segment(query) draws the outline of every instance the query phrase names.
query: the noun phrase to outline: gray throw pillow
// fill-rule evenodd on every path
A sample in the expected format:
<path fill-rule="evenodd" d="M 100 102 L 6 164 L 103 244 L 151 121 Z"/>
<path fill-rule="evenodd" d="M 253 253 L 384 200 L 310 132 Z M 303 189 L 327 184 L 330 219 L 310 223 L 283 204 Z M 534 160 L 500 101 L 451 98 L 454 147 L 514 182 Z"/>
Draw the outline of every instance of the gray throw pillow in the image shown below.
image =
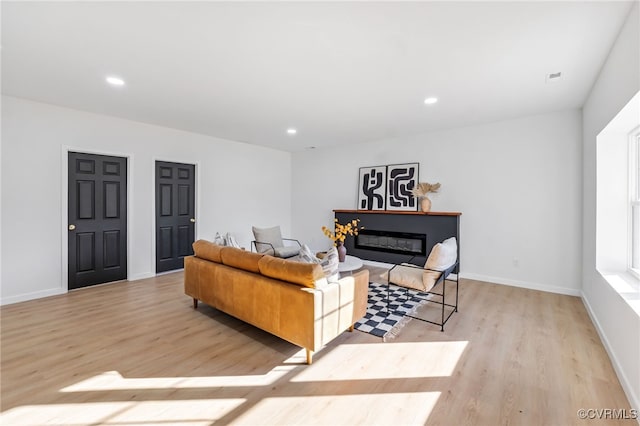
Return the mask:
<path fill-rule="evenodd" d="M 297 261 L 307 263 L 316 263 L 321 265 L 324 274 L 328 282 L 336 282 L 339 278 L 339 272 L 338 268 L 339 262 L 337 250 L 334 246 L 328 251 L 323 259 L 318 259 L 307 245 L 303 244 L 300 250 Z"/>
<path fill-rule="evenodd" d="M 316 257 L 309 247 L 305 244 L 303 244 L 299 251 L 299 257 L 300 261 L 307 263 L 319 263 L 322 261 Z"/>
<path fill-rule="evenodd" d="M 225 246 L 226 245 L 226 241 L 217 231 L 216 234 L 214 238 L 214 243 L 221 246 Z"/>
<path fill-rule="evenodd" d="M 324 273 L 326 277 L 329 282 L 333 282 L 338 281 L 339 277 L 339 261 L 337 249 L 333 246 L 327 253 L 320 263 L 323 269 Z"/>

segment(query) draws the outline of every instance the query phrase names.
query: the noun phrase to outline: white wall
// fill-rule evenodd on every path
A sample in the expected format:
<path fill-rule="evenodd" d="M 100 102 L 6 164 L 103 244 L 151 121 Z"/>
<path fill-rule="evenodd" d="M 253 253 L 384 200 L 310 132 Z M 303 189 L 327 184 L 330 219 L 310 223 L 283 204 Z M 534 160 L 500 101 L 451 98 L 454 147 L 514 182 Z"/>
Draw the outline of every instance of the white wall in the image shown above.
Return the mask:
<path fill-rule="evenodd" d="M 420 181 L 442 183 L 441 192 L 433 197 L 433 211 L 461 211 L 461 268 L 463 276 L 489 281 L 576 295 L 580 293 L 581 219 L 581 117 L 578 109 L 482 125 L 430 133 L 400 140 L 388 140 L 359 145 L 306 151 L 293 154 L 293 231 L 297 238 L 303 239 L 314 248 L 321 248 L 329 243 L 319 230 L 322 224 L 330 225 L 333 217 L 332 209 L 355 209 L 359 167 L 410 162 L 420 162 Z"/>
<path fill-rule="evenodd" d="M 251 238 L 251 225 L 282 225 L 285 235 L 291 232 L 291 155 L 285 152 L 104 116 L 73 110 L 11 97 L 2 97 L 2 274 L 0 303 L 5 304 L 65 292 L 67 288 L 66 275 L 66 147 L 76 150 L 125 156 L 129 157 L 129 183 L 128 276 L 130 280 L 155 274 L 154 207 L 154 187 L 153 174 L 155 159 L 197 164 L 197 212 L 196 238 L 213 238 L 216 231 L 234 233 L 240 243 L 248 248 Z"/>
<path fill-rule="evenodd" d="M 639 7 L 636 3 L 618 37 L 583 108 L 583 149 L 584 153 L 583 170 L 584 191 L 583 202 L 583 298 L 607 349 L 632 406 L 640 409 L 640 319 L 636 313 L 596 270 L 596 138 L 601 131 L 640 89 L 640 42 Z"/>

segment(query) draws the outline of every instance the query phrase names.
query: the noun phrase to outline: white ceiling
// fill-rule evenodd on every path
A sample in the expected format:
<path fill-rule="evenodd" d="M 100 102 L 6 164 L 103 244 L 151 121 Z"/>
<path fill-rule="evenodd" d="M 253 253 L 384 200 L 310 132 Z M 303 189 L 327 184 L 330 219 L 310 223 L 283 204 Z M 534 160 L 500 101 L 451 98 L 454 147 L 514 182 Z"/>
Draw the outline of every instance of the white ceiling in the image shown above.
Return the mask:
<path fill-rule="evenodd" d="M 2 2 L 2 90 L 4 94 L 290 151 L 407 136 L 441 128 L 456 127 L 545 112 L 581 107 L 630 9 L 632 2 L 284 2 Z M 105 83 L 106 75 L 120 75 L 127 84 L 118 90 Z M 562 81 L 546 85 L 546 74 L 561 71 Z M 427 96 L 437 96 L 441 101 L 429 107 L 422 103 Z M 297 136 L 286 135 L 287 127 L 298 128 Z"/>

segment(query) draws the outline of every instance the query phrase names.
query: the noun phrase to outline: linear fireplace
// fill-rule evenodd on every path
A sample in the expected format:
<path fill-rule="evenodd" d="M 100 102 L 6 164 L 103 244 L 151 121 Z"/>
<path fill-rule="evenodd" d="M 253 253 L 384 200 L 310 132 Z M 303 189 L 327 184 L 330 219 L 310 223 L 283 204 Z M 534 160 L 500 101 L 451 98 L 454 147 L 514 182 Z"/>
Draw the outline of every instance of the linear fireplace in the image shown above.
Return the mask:
<path fill-rule="evenodd" d="M 421 255 L 422 256 L 426 255 L 426 242 L 427 238 L 426 234 L 377 230 L 363 229 L 359 233 L 355 240 L 355 248 L 391 253 Z"/>
<path fill-rule="evenodd" d="M 360 218 L 360 224 L 363 228 L 356 237 L 350 237 L 345 240 L 345 245 L 348 254 L 366 260 L 391 264 L 397 264 L 408 261 L 415 256 L 426 257 L 437 243 L 453 236 L 458 240 L 458 251 L 460 249 L 460 212 L 448 212 L 388 211 L 344 210 L 334 210 L 335 218 L 341 223 L 346 223 Z M 387 241 L 374 238 L 372 243 L 371 236 L 378 237 L 387 237 Z M 417 234 L 419 242 L 413 242 L 413 234 Z M 389 243 L 389 237 L 397 239 Z M 370 231 L 384 232 L 383 234 Z M 412 237 L 407 239 L 407 234 Z M 426 239 L 426 245 L 422 245 Z M 460 259 L 460 251 L 457 258 Z"/>

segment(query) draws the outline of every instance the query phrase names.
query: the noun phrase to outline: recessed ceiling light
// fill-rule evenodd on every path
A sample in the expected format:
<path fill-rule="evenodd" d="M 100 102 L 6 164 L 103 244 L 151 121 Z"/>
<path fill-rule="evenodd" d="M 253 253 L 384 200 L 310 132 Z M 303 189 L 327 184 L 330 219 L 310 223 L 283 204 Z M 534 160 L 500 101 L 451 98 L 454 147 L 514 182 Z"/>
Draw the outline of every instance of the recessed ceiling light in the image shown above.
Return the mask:
<path fill-rule="evenodd" d="M 290 128 L 286 130 L 289 135 L 295 135 L 297 132 L 298 131 L 294 128 Z"/>
<path fill-rule="evenodd" d="M 118 77 L 112 76 L 108 76 L 110 77 L 106 77 L 106 81 L 110 84 L 114 86 L 122 86 L 125 84 L 124 80 Z"/>
<path fill-rule="evenodd" d="M 546 77 L 546 82 L 548 83 L 552 83 L 560 81 L 562 77 L 562 73 L 560 72 L 557 72 L 553 73 L 549 73 Z"/>
<path fill-rule="evenodd" d="M 426 105 L 430 105 L 434 104 L 438 102 L 438 99 L 435 97 L 427 97 L 424 102 Z"/>

